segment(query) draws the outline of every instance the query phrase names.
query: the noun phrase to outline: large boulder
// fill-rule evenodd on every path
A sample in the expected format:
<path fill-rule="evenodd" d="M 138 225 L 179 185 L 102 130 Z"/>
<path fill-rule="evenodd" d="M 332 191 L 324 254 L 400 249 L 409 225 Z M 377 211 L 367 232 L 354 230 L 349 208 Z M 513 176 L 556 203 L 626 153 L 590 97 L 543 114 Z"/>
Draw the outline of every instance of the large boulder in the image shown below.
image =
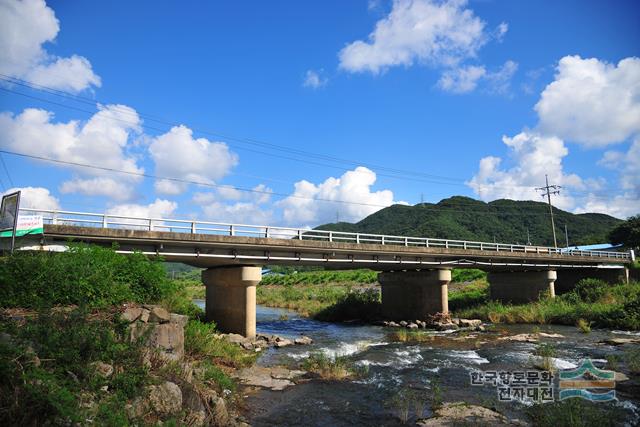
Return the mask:
<path fill-rule="evenodd" d="M 418 420 L 416 424 L 422 427 L 449 427 L 465 425 L 502 426 L 526 425 L 519 421 L 511 420 L 497 412 L 484 407 L 458 402 L 456 403 L 446 403 L 441 407 L 435 410 L 433 417 L 426 419 Z"/>
<path fill-rule="evenodd" d="M 167 323 L 171 321 L 171 314 L 165 309 L 158 306 L 154 306 L 150 311 L 148 322 L 153 323 Z"/>
<path fill-rule="evenodd" d="M 146 324 L 138 322 L 130 326 L 130 337 L 132 341 L 143 338 L 146 346 L 159 350 L 159 355 L 166 360 L 176 361 L 181 359 L 184 355 L 184 329 L 181 325 L 173 323 L 164 323 L 160 324 L 148 323 Z"/>
<path fill-rule="evenodd" d="M 177 384 L 167 381 L 159 385 L 152 385 L 147 388 L 149 407 L 156 413 L 160 415 L 172 415 L 182 410 L 182 393 L 180 388 Z"/>

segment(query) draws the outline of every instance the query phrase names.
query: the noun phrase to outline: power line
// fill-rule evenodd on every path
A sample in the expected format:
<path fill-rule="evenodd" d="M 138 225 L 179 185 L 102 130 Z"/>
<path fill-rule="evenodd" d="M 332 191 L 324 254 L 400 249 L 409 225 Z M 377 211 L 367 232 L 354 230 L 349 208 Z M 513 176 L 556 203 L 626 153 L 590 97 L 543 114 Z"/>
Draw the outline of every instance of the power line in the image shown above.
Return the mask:
<path fill-rule="evenodd" d="M 384 205 L 369 203 L 300 196 L 294 194 L 280 193 L 271 191 L 248 188 L 197 181 L 171 177 L 166 177 L 140 172 L 129 171 L 77 162 L 67 161 L 5 150 L 0 149 L 0 153 L 49 162 L 70 166 L 81 167 L 109 172 L 158 180 L 163 180 L 206 187 L 230 189 L 249 193 L 266 194 L 266 195 L 307 200 L 318 202 L 337 203 L 348 205 L 370 206 L 380 208 L 388 207 L 390 205 Z M 447 209 L 446 212 L 468 213 L 506 216 L 510 215 L 517 216 L 537 216 L 541 213 L 533 212 L 526 212 L 508 213 L 496 211 L 497 212 L 491 212 L 467 209 L 462 210 L 456 209 Z M 442 212 L 442 206 L 436 208 L 434 204 L 434 207 L 424 207 L 427 209 Z"/>
<path fill-rule="evenodd" d="M 0 160 L 2 164 L 2 165 L 12 187 L 16 187 L 15 186 L 12 179 L 3 157 L 2 156 L 0 153 Z"/>
<path fill-rule="evenodd" d="M 326 167 L 358 173 L 358 172 L 333 165 L 329 165 L 308 160 L 281 155 L 243 147 L 235 147 L 239 149 L 260 154 L 314 165 L 322 167 Z M 0 86 L 1 90 L 58 106 L 90 114 L 95 114 L 95 111 L 91 111 L 73 106 L 68 105 L 5 88 Z M 468 187 L 467 184 L 440 181 L 425 179 L 411 178 L 407 177 L 381 173 L 377 172 L 378 175 L 389 178 L 407 180 L 417 182 L 423 182 L 442 185 L 454 185 Z M 106 119 L 122 122 L 127 124 L 134 125 L 159 132 L 166 132 L 166 130 L 145 124 L 141 125 L 138 123 L 110 116 Z M 505 187 L 479 184 L 480 187 L 486 187 L 506 189 L 524 189 L 529 187 L 523 186 L 515 186 Z M 265 180 L 277 181 L 270 178 L 258 177 L 251 175 L 242 174 L 237 172 L 230 172 L 232 174 Z M 610 197 L 601 197 L 591 193 L 587 193 L 592 197 L 610 199 Z M 131 114 L 129 110 L 120 109 L 120 111 Z M 0 77 L 0 79 L 8 82 L 17 83 L 8 80 Z M 92 101 L 91 103 L 92 107 L 98 101 Z M 76 96 L 70 93 L 67 98 Z M 52 89 L 50 91 L 59 92 L 63 92 Z M 442 177 L 445 179 L 457 179 L 453 178 Z M 78 97 L 88 101 L 88 98 Z M 276 180 L 280 182 L 286 182 L 281 180 Z M 508 209 L 511 207 L 502 207 Z M 233 143 L 229 145 L 235 146 Z M 577 194 L 580 192 L 572 192 Z M 202 133 L 206 132 L 198 131 Z M 291 182 L 286 183 L 293 184 Z"/>
<path fill-rule="evenodd" d="M 549 185 L 548 177 L 545 173 L 545 179 L 546 185 L 543 187 L 539 187 L 535 189 L 538 191 L 543 191 L 542 198 L 547 197 L 549 208 L 551 221 L 551 225 L 553 234 L 554 247 L 557 248 L 557 244 L 555 227 L 554 223 L 553 210 L 551 202 L 551 195 L 554 194 L 559 195 L 561 186 L 557 185 Z"/>

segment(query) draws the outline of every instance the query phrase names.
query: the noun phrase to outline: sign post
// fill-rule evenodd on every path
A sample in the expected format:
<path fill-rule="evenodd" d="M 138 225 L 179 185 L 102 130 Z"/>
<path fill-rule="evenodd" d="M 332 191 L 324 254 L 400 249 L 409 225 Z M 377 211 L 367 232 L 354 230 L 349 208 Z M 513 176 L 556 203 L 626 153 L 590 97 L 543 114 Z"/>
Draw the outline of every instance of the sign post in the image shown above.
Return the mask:
<path fill-rule="evenodd" d="M 20 199 L 20 191 L 19 191 L 3 196 L 0 208 L 0 232 L 4 233 L 10 231 L 11 241 L 10 250 L 12 254 L 14 252 L 16 232 L 18 224 L 18 218 Z"/>

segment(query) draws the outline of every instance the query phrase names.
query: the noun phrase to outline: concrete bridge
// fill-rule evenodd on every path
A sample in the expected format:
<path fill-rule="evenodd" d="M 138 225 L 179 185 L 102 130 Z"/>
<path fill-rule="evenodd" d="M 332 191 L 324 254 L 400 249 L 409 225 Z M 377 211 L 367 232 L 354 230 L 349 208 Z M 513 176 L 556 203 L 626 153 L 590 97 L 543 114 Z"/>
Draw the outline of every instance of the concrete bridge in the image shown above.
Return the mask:
<path fill-rule="evenodd" d="M 176 261 L 203 268 L 202 280 L 206 287 L 206 317 L 217 322 L 222 330 L 250 336 L 255 335 L 256 286 L 261 279 L 261 266 L 268 264 L 321 266 L 337 269 L 368 268 L 379 272 L 383 311 L 389 319 L 423 319 L 436 312 L 448 312 L 448 289 L 452 268 L 476 268 L 488 271 L 491 298 L 505 302 L 521 303 L 536 300 L 542 291 L 551 295 L 569 290 L 582 278 L 591 277 L 613 282 L 629 279 L 627 265 L 635 260 L 633 252 L 587 251 L 525 245 L 341 232 L 170 219 L 130 217 L 79 212 L 20 209 L 26 214 L 44 215 L 44 235 L 18 238 L 17 247 L 23 250 L 64 250 L 70 240 L 110 246 L 117 242 L 119 253 L 128 254 L 138 251 L 150 256 L 161 256 L 167 261 Z"/>

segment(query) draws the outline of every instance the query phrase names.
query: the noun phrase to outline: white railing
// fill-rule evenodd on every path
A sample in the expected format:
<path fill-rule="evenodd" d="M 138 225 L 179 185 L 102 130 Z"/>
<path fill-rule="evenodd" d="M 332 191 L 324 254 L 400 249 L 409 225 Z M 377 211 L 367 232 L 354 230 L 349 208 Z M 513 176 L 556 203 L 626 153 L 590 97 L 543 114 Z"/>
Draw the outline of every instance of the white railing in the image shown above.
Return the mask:
<path fill-rule="evenodd" d="M 223 223 L 206 221 L 157 218 L 148 218 L 106 214 L 53 210 L 45 210 L 21 208 L 24 213 L 43 215 L 44 224 L 53 224 L 154 231 L 164 231 L 194 234 L 207 234 L 248 237 L 311 240 L 345 243 L 389 245 L 416 247 L 474 250 L 497 252 L 551 254 L 558 254 L 567 256 L 600 257 L 620 259 L 632 259 L 631 252 L 601 251 L 587 251 L 574 249 L 524 245 L 415 237 L 304 229 L 284 227 Z"/>

